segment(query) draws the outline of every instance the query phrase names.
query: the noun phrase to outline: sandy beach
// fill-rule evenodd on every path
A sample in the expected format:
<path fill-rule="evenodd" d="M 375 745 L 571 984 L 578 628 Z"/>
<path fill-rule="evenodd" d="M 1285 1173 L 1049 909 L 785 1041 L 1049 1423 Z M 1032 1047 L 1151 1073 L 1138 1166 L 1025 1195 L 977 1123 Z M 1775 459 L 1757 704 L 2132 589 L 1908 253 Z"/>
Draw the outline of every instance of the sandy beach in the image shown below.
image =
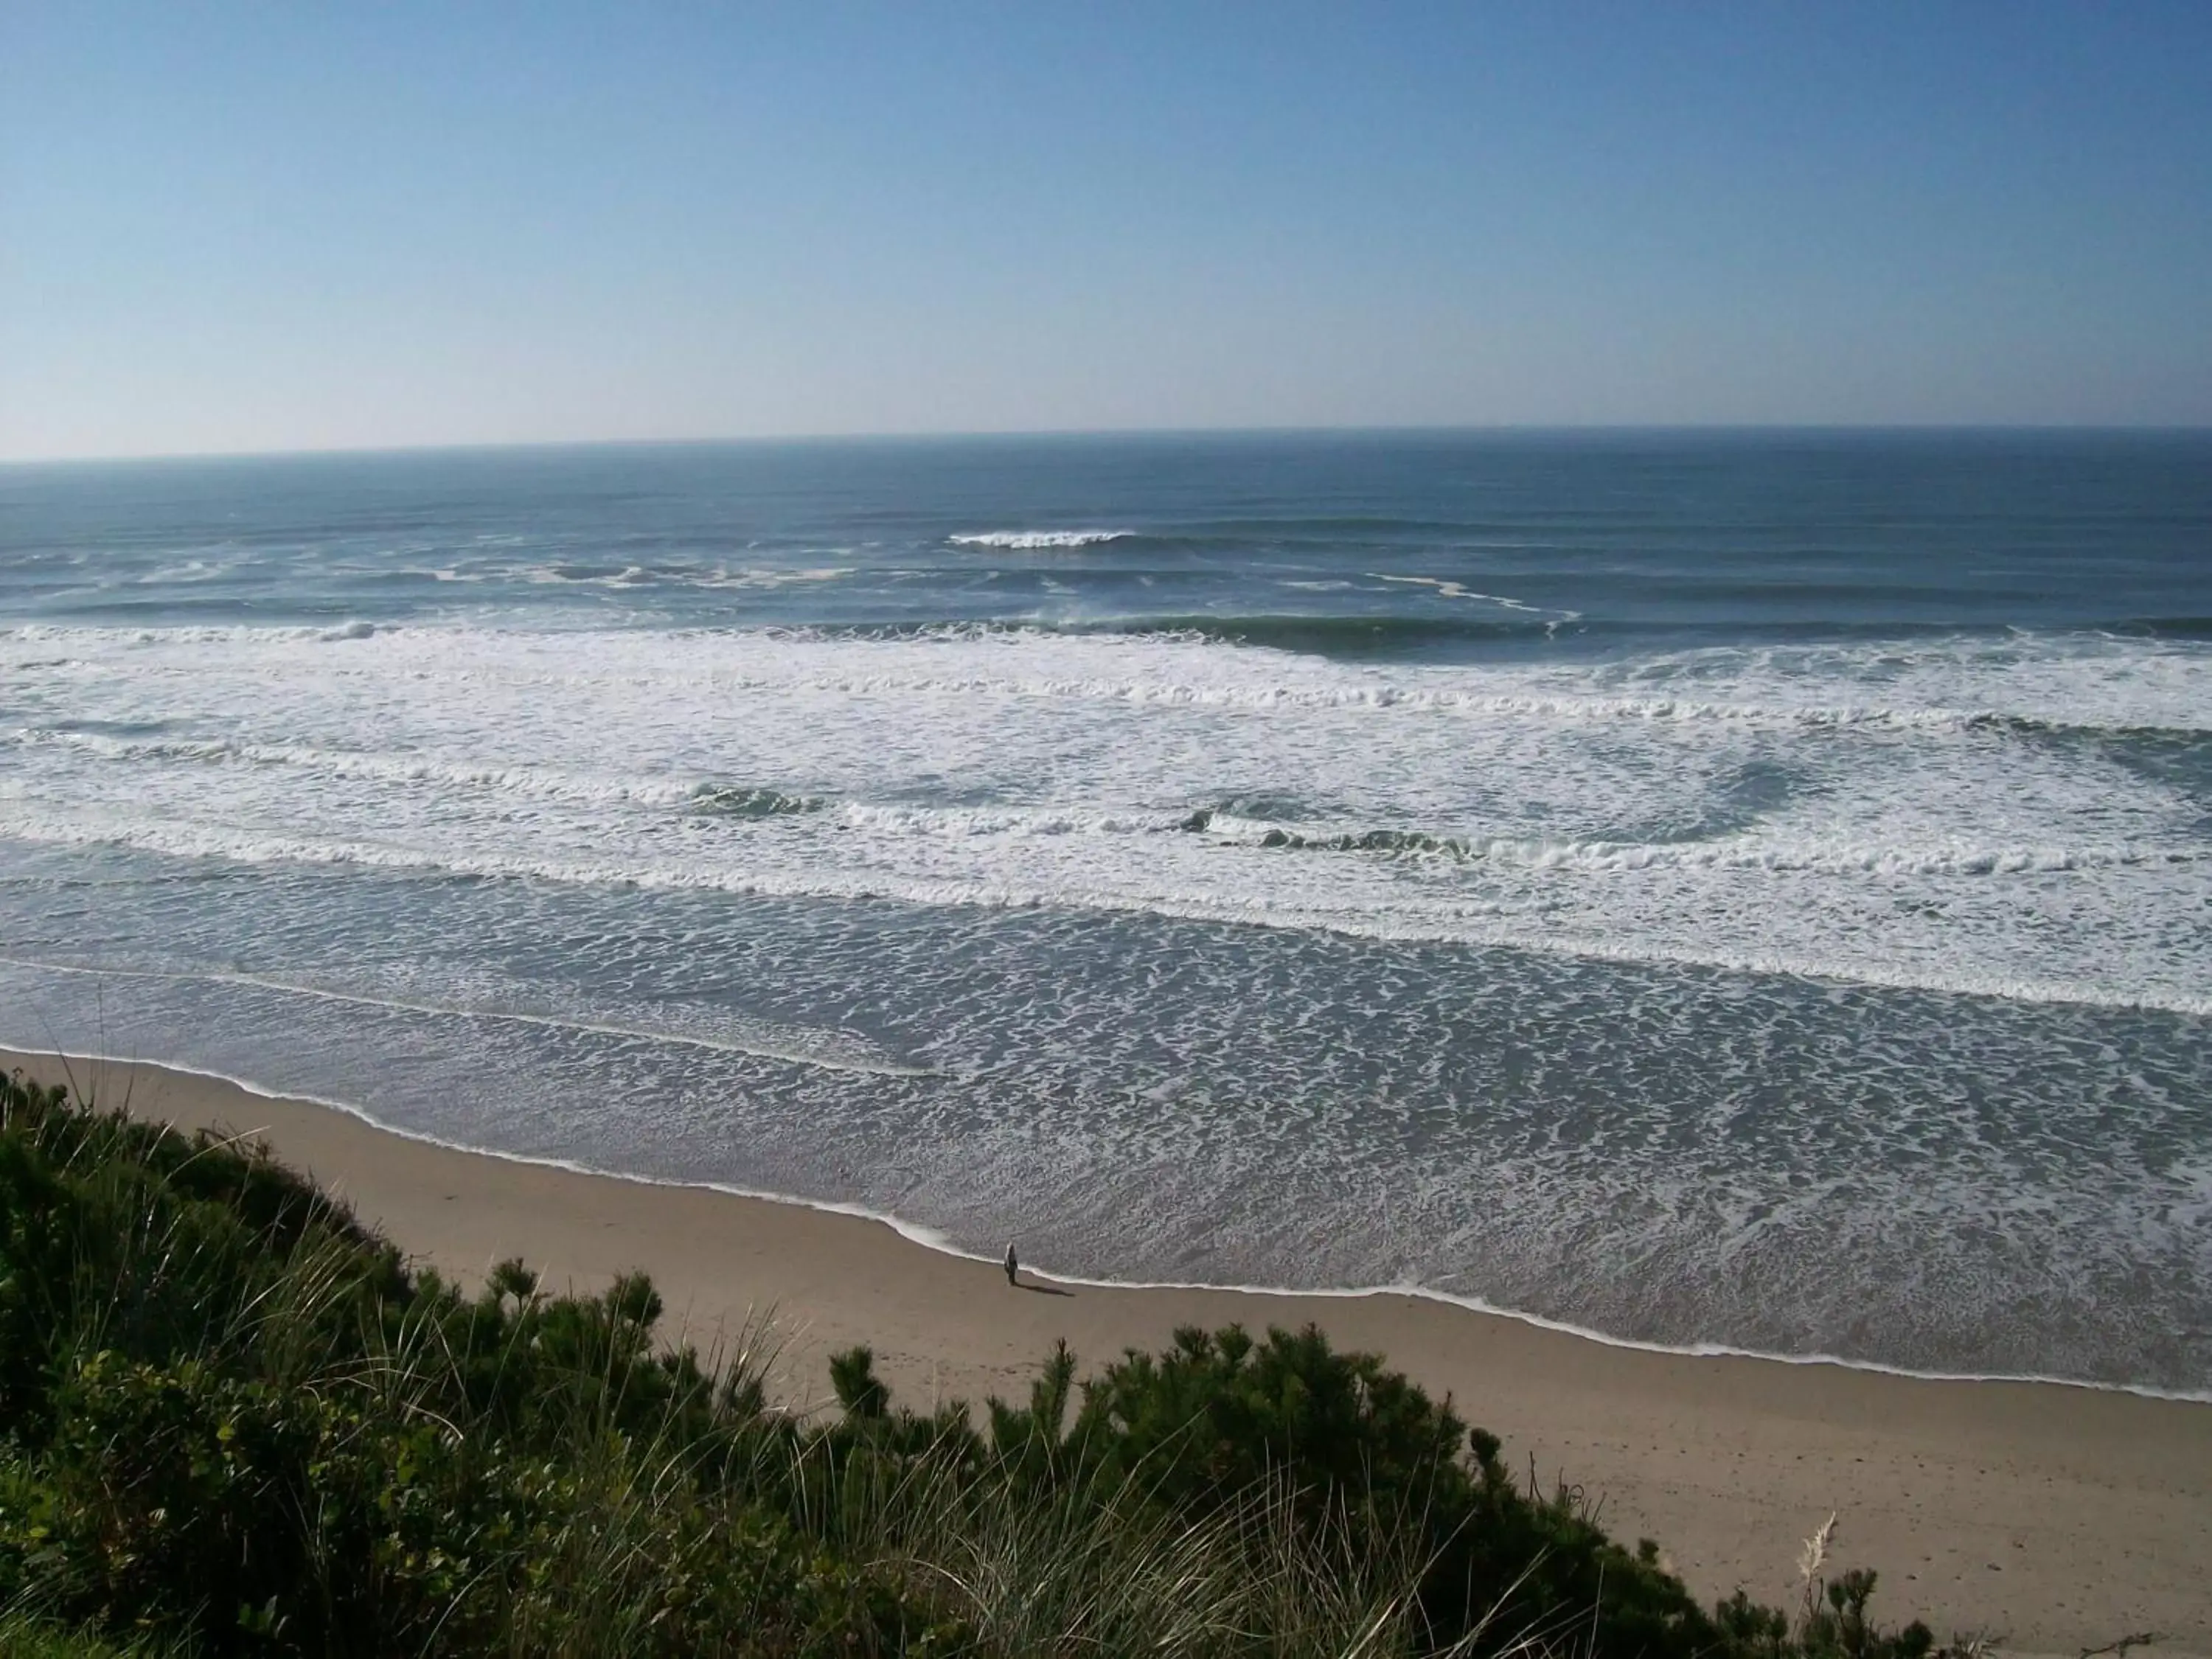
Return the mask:
<path fill-rule="evenodd" d="M 1923 1617 L 1940 1636 L 1984 1632 L 2016 1652 L 2072 1653 L 2154 1632 L 2160 1652 L 2212 1653 L 2212 1407 L 2050 1384 L 1922 1381 L 1838 1367 L 1632 1351 L 1405 1295 L 1337 1297 L 1029 1283 L 1010 1290 L 998 1267 L 927 1249 L 876 1220 L 725 1194 L 565 1171 L 416 1142 L 325 1106 L 267 1098 L 224 1081 L 150 1066 L 0 1053 L 0 1066 L 75 1084 L 143 1117 L 253 1136 L 345 1198 L 417 1261 L 466 1279 L 519 1254 L 557 1286 L 592 1289 L 631 1267 L 651 1273 L 678 1328 L 701 1345 L 770 1318 L 785 1399 L 820 1401 L 830 1352 L 866 1341 L 898 1398 L 912 1405 L 1018 1391 L 1058 1337 L 1089 1361 L 1160 1343 L 1182 1324 L 1321 1325 L 1339 1344 L 1376 1351 L 1505 1440 L 1507 1460 L 1549 1485 L 1561 1477 L 1601 1498 L 1604 1524 L 1625 1540 L 1649 1534 L 1698 1593 L 1794 1601 L 1800 1541 L 1833 1510 L 1840 1516 L 1836 1563 L 1878 1569 L 1885 1618 Z"/>

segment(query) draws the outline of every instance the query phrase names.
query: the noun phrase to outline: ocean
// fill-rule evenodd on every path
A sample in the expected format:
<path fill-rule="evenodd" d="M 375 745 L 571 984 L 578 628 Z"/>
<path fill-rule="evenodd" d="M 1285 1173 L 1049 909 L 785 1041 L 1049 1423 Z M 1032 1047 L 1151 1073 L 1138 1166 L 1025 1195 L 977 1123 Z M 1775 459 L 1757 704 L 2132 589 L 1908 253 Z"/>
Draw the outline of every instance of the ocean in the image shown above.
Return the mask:
<path fill-rule="evenodd" d="M 1792 433 L 1163 435 L 599 447 L 0 467 L 0 1042 L 161 1060 L 351 1107 L 403 1132 L 517 1156 L 861 1208 L 939 1244 L 1113 1282 L 1413 1289 L 1630 1340 L 1972 1375 L 2212 1392 L 2212 434 Z"/>

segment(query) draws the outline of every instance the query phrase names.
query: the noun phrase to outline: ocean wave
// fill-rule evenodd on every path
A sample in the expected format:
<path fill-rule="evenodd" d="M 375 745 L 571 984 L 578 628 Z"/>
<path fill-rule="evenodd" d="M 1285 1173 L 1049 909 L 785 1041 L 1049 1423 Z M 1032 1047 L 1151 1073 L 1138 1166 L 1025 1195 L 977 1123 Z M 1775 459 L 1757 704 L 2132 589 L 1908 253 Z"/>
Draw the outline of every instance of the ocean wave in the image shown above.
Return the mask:
<path fill-rule="evenodd" d="M 122 735 L 102 732 L 19 730 L 0 738 L 0 744 L 63 748 L 109 761 L 158 764 L 280 766 L 312 770 L 336 778 L 499 791 L 575 803 L 679 806 L 703 814 L 744 819 L 774 817 L 820 811 L 829 804 L 824 798 L 752 785 L 661 778 L 594 777 L 532 766 L 453 763 L 417 757 L 336 750 L 307 746 Z"/>
<path fill-rule="evenodd" d="M 1139 532 L 1130 530 L 1109 529 L 1063 530 L 999 531 L 950 535 L 946 539 L 951 544 L 1026 551 L 1073 549 L 1132 538 Z"/>
<path fill-rule="evenodd" d="M 842 803 L 840 822 L 854 828 L 933 837 L 1200 835 L 1257 849 L 1437 856 L 1468 864 L 1489 864 L 1534 872 L 1555 871 L 1616 874 L 1675 870 L 1866 876 L 1996 877 L 2091 870 L 2195 866 L 2209 856 L 2202 848 L 2118 844 L 2079 847 L 1887 844 L 1743 836 L 1707 841 L 1643 842 L 1472 836 L 1395 827 L 1329 829 L 1297 826 L 1266 811 L 1298 812 L 1297 805 L 1277 797 L 1169 815 L 1060 808 L 974 808 Z"/>
<path fill-rule="evenodd" d="M 1550 617 L 1559 623 L 1579 622 L 1584 618 L 1582 611 L 1536 605 L 1509 596 L 1474 591 L 1459 580 L 1428 575 L 1394 574 L 1370 572 L 1371 579 L 1389 584 L 1424 586 L 1431 589 L 1442 599 L 1488 603 L 1506 610 Z"/>
<path fill-rule="evenodd" d="M 1176 827 L 1269 850 L 1433 854 L 1467 863 L 1486 863 L 1524 869 L 1621 872 L 1668 870 L 1720 870 L 1848 876 L 1911 875 L 1968 877 L 2040 874 L 2094 869 L 2194 866 L 2209 856 L 2200 848 L 2122 845 L 2095 847 L 1986 847 L 1965 844 L 1924 846 L 1778 842 L 1761 837 L 1660 842 L 1462 836 L 1399 829 L 1312 831 L 1201 808 Z"/>
<path fill-rule="evenodd" d="M 1715 964 L 1754 947 L 1800 970 L 1849 980 L 2061 988 L 2069 1001 L 2203 996 L 2210 963 L 2188 921 L 2212 847 L 2212 659 L 2196 647 L 2073 636 L 1699 650 L 1575 663 L 1361 665 L 1231 647 L 1206 638 L 999 629 L 866 636 L 817 629 L 514 629 L 474 626 L 395 627 L 337 646 L 312 630 L 64 630 L 0 637 L 0 811 L 77 840 L 118 822 L 125 844 L 184 854 L 299 860 L 626 885 L 1170 915 L 1372 938 L 1491 943 Z"/>
<path fill-rule="evenodd" d="M 2212 616 L 2172 616 L 2160 617 L 2136 617 L 2108 622 L 2099 625 L 2100 630 L 2122 636 L 2144 636 L 2185 641 L 2212 641 Z"/>
<path fill-rule="evenodd" d="M 571 562 L 522 567 L 465 577 L 465 580 L 509 580 L 530 583 L 628 589 L 661 586 L 708 589 L 766 590 L 839 580 L 853 574 L 848 566 L 824 566 L 807 568 L 672 565 L 598 565 Z M 441 574 L 439 580 L 463 580 Z"/>
<path fill-rule="evenodd" d="M 740 810 L 733 803 L 749 796 L 790 803 L 803 799 L 766 791 L 690 780 L 592 777 L 528 765 L 457 763 L 416 756 L 332 750 L 308 745 L 172 738 L 136 738 L 92 732 L 22 729 L 0 736 L 0 742 L 21 747 L 62 748 L 104 760 L 127 763 L 296 768 L 334 777 L 403 785 L 429 784 L 449 787 L 493 789 L 568 801 L 598 804 L 629 802 L 653 805 L 690 805 L 706 811 Z M 769 810 L 805 810 L 794 804 Z M 750 815 L 760 815 L 760 801 L 755 801 Z"/>
<path fill-rule="evenodd" d="M 1088 618 L 1066 624 L 1054 631 L 1177 638 L 1334 659 L 1383 659 L 1446 645 L 1534 643 L 1556 638 L 1563 629 L 1583 630 L 1588 624 L 1558 616 L 1484 615 L 1436 616 L 1316 614 L 1288 611 L 1243 615 L 1188 612 Z"/>
<path fill-rule="evenodd" d="M 423 758 L 223 741 L 18 731 L 3 739 L 15 744 L 59 746 L 105 759 L 198 765 L 231 763 L 310 769 L 336 778 L 501 791 L 586 805 L 669 807 L 738 820 L 781 818 L 834 811 L 840 827 L 930 837 L 1124 836 L 1194 833 L 1260 849 L 1422 855 L 1535 871 L 1740 870 L 1837 875 L 2002 876 L 2197 864 L 2207 856 L 2201 848 L 2121 842 L 2087 846 L 1989 846 L 1959 841 L 1929 845 L 1778 840 L 1765 836 L 1656 841 L 1500 836 L 1395 826 L 1327 828 L 1303 823 L 1311 810 L 1286 794 L 1243 796 L 1164 813 L 1067 805 L 955 806 L 842 799 L 759 785 L 662 778 L 591 777 L 535 767 L 451 764 Z"/>
<path fill-rule="evenodd" d="M 1903 665 L 1893 653 L 1836 661 L 1694 654 L 1576 673 L 1312 665 L 1237 652 L 1194 631 L 1129 640 L 1109 635 L 1087 653 L 1074 653 L 1066 633 L 1028 627 L 915 630 L 788 629 L 573 635 L 381 627 L 347 636 L 375 654 L 348 654 L 358 671 L 471 684 L 710 691 L 720 696 L 803 691 L 861 696 L 977 696 L 1118 702 L 1145 706 L 1430 713 L 1553 720 L 1710 723 L 1792 729 L 1855 728 L 2160 739 L 2212 737 L 2212 661 L 2152 653 L 2140 659 L 2049 656 L 2037 665 L 2047 682 L 2023 696 L 2020 661 L 1962 662 L 1948 652 Z M 0 660 L 0 673 L 113 674 L 199 683 L 210 665 L 181 654 L 196 646 L 221 647 L 225 673 L 291 675 L 282 653 L 291 642 L 325 643 L 330 629 L 175 629 L 167 631 L 15 629 L 18 643 L 75 653 Z M 2012 708 L 1945 701 L 1961 693 L 2014 696 Z M 1089 665 L 1088 672 L 1034 672 L 1062 662 Z M 1876 694 L 1854 702 L 1834 698 L 1853 691 Z"/>
<path fill-rule="evenodd" d="M 358 838 L 322 837 L 161 818 L 89 817 L 6 809 L 19 805 L 0 798 L 0 836 L 41 845 L 120 846 L 173 857 L 216 859 L 243 864 L 348 865 L 444 877 L 531 879 L 608 889 L 718 892 L 747 896 L 896 902 L 988 909 L 1054 908 L 1336 933 L 1350 938 L 1526 951 L 1549 956 L 1643 966 L 1666 965 L 2022 1002 L 2139 1010 L 2212 1018 L 2212 996 L 2176 988 L 2030 978 L 1911 962 L 1855 962 L 1741 948 L 1732 940 L 1687 945 L 1658 939 L 1533 930 L 1515 906 L 1464 896 L 1385 914 L 1364 907 L 1283 902 L 1265 890 L 1235 897 L 1214 887 L 1138 893 L 1101 887 L 1052 887 L 1003 881 L 921 877 L 864 868 L 778 871 L 420 848 Z M 1070 817 L 1060 830 L 1039 825 L 1037 833 L 1115 833 L 1112 823 Z M 945 826 L 962 834 L 1003 833 L 985 813 Z"/>
<path fill-rule="evenodd" d="M 821 811 L 830 803 L 817 796 L 789 794 L 775 789 L 756 787 L 702 784 L 694 787 L 688 799 L 693 811 L 741 819 L 776 817 Z"/>
<path fill-rule="evenodd" d="M 714 686 L 724 691 L 803 691 L 871 697 L 964 696 L 1108 702 L 1164 707 L 1456 714 L 1477 717 L 1529 718 L 1563 722 L 1707 723 L 1782 729 L 1852 728 L 2155 740 L 2212 738 L 2212 719 L 2203 725 L 2059 720 L 1988 709 L 1811 703 L 1796 706 L 1664 696 L 1637 696 L 1490 693 L 1386 683 L 1346 685 L 969 675 L 872 673 L 750 676 L 724 672 L 714 676 Z M 339 756 L 336 752 L 212 742 L 206 744 L 118 745 L 109 751 L 113 758 L 239 758 L 377 766 L 374 757 Z M 76 741 L 82 734 L 18 728 L 0 739 L 15 744 Z M 548 674 L 538 682 L 548 685 L 611 684 L 611 678 Z M 428 776 L 435 768 L 400 762 L 400 770 Z M 456 777 L 484 775 L 465 768 Z"/>

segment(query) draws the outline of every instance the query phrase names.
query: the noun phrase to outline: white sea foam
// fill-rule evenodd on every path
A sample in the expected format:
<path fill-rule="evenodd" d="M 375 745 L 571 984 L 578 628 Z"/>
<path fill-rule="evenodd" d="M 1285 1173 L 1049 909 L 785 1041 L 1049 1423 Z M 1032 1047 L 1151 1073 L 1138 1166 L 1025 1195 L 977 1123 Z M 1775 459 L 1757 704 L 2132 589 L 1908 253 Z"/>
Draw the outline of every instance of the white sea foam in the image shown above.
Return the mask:
<path fill-rule="evenodd" d="M 44 843 L 114 843 L 180 855 L 364 866 L 728 892 L 1095 908 L 1821 976 L 1859 982 L 2197 1012 L 2212 1006 L 2212 938 L 2201 927 L 2207 808 L 2137 751 L 2212 732 L 2212 653 L 2194 647 L 2072 638 L 1698 652 L 1619 662 L 1378 668 L 1202 639 L 977 629 L 874 637 L 798 630 L 654 632 L 383 627 L 333 649 L 320 629 L 26 629 L 0 634 L 0 701 L 10 712 L 0 832 Z M 1246 815 L 1234 803 L 1266 798 L 1285 810 Z"/>
<path fill-rule="evenodd" d="M 998 531 L 951 535 L 946 538 L 951 544 L 1020 550 L 1043 550 L 1072 549 L 1126 539 L 1138 533 L 1128 530 L 1067 530 Z"/>
<path fill-rule="evenodd" d="M 670 566 L 658 567 L 632 564 L 610 568 L 574 562 L 554 565 L 533 564 L 519 567 L 496 567 L 461 574 L 447 570 L 431 572 L 436 580 L 450 581 L 519 581 L 541 586 L 590 586 L 621 590 L 664 586 L 684 588 L 768 590 L 837 581 L 851 575 L 849 566 L 785 567 Z"/>
<path fill-rule="evenodd" d="M 1305 878 L 1237 894 L 1163 883 L 1085 886 L 1079 878 L 1036 884 L 857 867 L 733 867 L 708 860 L 623 861 L 575 846 L 561 857 L 513 853 L 435 852 L 398 841 L 237 830 L 150 817 L 51 816 L 0 808 L 0 836 L 42 845 L 119 845 L 182 858 L 216 858 L 243 864 L 302 863 L 493 878 L 523 878 L 588 887 L 684 891 L 709 890 L 775 898 L 890 899 L 922 905 L 1024 908 L 1054 905 L 1250 926 L 1320 930 L 1386 941 L 1463 943 L 1629 964 L 1666 964 L 1816 979 L 2030 1002 L 2155 1010 L 2199 1017 L 2212 1016 L 2212 997 L 2183 984 L 2128 984 L 2019 976 L 1934 955 L 1920 961 L 1901 951 L 1892 960 L 1754 948 L 1716 937 L 1680 944 L 1660 933 L 1626 938 L 1560 927 L 1525 900 L 1386 907 L 1346 901 L 1360 883 Z M 1014 824 L 999 814 L 950 815 L 930 827 L 966 842 L 985 842 L 1002 852 Z M 1049 840 L 1115 832 L 1109 823 L 1085 826 L 1048 820 L 1024 828 Z M 919 820 L 900 813 L 849 814 L 911 833 Z"/>

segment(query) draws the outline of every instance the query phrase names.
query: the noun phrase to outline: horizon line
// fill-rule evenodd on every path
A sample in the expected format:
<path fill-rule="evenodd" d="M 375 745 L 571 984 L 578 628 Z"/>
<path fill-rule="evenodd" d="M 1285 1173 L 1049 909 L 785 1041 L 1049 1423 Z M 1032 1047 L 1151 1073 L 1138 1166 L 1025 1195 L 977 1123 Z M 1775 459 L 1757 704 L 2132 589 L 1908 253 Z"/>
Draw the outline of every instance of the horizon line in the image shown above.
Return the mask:
<path fill-rule="evenodd" d="M 0 468 L 205 461 L 388 457 L 591 449 L 656 449 L 783 445 L 1001 441 L 1032 440 L 1485 434 L 1538 436 L 1704 434 L 1711 435 L 2082 434 L 2186 436 L 2212 434 L 2212 422 L 2018 421 L 1688 422 L 1437 422 L 934 429 L 836 430 L 659 437 L 540 438 L 417 443 L 341 444 L 283 449 L 191 449 L 0 456 Z"/>

